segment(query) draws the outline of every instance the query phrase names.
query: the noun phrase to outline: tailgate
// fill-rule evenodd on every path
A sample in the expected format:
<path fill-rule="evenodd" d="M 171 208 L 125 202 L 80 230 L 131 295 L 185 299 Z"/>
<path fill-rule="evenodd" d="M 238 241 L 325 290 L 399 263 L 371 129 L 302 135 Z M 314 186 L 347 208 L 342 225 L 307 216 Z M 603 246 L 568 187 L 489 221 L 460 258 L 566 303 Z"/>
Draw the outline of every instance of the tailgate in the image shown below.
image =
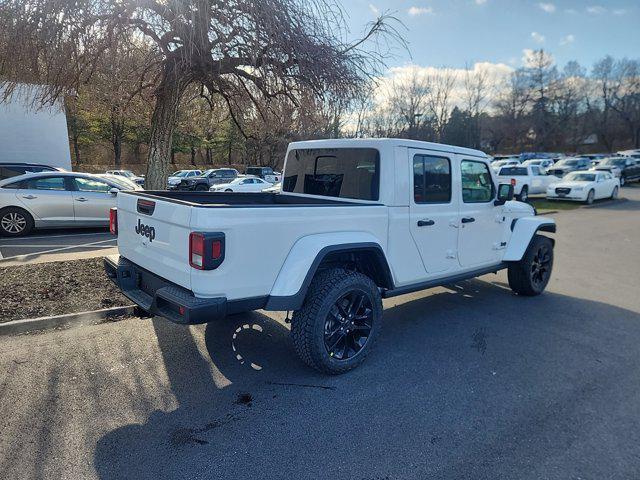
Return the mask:
<path fill-rule="evenodd" d="M 160 197 L 142 196 L 123 192 L 118 195 L 118 246 L 120 255 L 140 266 L 187 289 L 191 289 L 189 257 L 189 243 L 191 212 L 191 206 L 164 200 Z"/>

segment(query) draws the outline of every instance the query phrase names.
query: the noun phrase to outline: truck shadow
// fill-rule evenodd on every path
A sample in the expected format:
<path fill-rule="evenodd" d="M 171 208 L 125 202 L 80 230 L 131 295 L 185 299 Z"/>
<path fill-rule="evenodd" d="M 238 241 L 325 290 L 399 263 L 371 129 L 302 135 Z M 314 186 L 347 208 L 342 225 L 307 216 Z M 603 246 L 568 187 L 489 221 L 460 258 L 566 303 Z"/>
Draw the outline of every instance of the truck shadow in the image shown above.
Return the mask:
<path fill-rule="evenodd" d="M 533 464 L 545 458 L 556 445 L 577 436 L 580 423 L 575 421 L 587 399 L 576 400 L 574 388 L 612 388 L 605 375 L 614 371 L 617 382 L 625 375 L 608 349 L 613 344 L 626 363 L 638 354 L 631 344 L 640 337 L 640 314 L 607 304 L 551 293 L 535 299 L 517 297 L 500 285 L 474 279 L 433 293 L 414 295 L 385 303 L 384 331 L 373 354 L 361 368 L 340 377 L 321 376 L 302 365 L 292 352 L 287 325 L 259 312 L 233 316 L 221 322 L 208 324 L 204 330 L 205 353 L 196 338 L 201 329 L 187 329 L 159 319 L 153 320 L 172 394 L 179 405 L 173 411 L 152 411 L 144 424 L 127 424 L 103 436 L 96 445 L 94 464 L 100 478 L 263 478 L 267 470 L 282 478 L 299 478 L 300 465 L 306 465 L 308 478 L 326 478 L 337 471 L 329 467 L 331 454 L 351 456 L 345 471 L 363 478 L 378 478 L 357 472 L 364 444 L 378 453 L 372 468 L 379 473 L 421 455 L 434 461 L 423 465 L 426 473 L 447 477 L 443 472 L 455 471 L 458 478 L 492 472 L 504 457 L 526 456 Z M 577 404 L 547 414 L 539 425 L 529 425 L 528 417 L 540 418 L 549 401 L 559 405 L 572 401 Z M 364 411 L 376 412 L 376 420 L 365 430 L 356 428 Z M 520 407 L 511 405 L 513 392 L 536 392 Z M 555 383 L 560 378 L 578 374 L 585 375 L 568 389 Z M 299 441 L 306 448 L 283 460 L 283 452 Z M 532 438 L 549 436 L 549 430 L 557 430 L 554 442 L 531 443 Z M 513 440 L 508 448 L 500 442 L 503 435 Z M 466 470 L 481 462 L 485 470 Z M 338 410 L 349 413 L 350 421 L 337 414 Z M 330 440 L 337 435 L 341 439 L 339 447 Z M 527 436 L 515 431 L 527 425 Z M 413 441 L 408 442 L 405 429 L 411 430 Z M 465 438 L 466 429 L 475 433 Z M 453 454 L 443 457 L 443 450 Z"/>

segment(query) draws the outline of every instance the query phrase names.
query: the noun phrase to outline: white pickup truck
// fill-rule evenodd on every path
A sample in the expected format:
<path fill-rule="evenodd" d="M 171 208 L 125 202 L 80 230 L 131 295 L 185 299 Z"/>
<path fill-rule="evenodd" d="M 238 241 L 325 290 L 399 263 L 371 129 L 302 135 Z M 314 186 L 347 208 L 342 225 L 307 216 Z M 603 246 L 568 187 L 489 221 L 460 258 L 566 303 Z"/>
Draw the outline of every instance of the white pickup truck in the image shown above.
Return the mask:
<path fill-rule="evenodd" d="M 538 232 L 556 232 L 553 219 L 535 216 L 532 206 L 514 201 L 512 185 L 498 185 L 484 153 L 470 149 L 402 139 L 355 139 L 295 142 L 289 145 L 283 174 L 282 193 L 231 193 L 167 191 L 122 192 L 111 215 L 111 230 L 118 235 L 119 256 L 106 258 L 105 271 L 129 298 L 146 311 L 186 325 L 221 320 L 225 315 L 258 309 L 293 312 L 291 332 L 296 351 L 305 363 L 325 373 L 342 373 L 359 365 L 370 351 L 380 328 L 383 299 L 507 269 L 510 287 L 519 295 L 539 295 L 550 281 L 554 240 Z"/>
<path fill-rule="evenodd" d="M 546 194 L 547 190 L 549 186 L 562 180 L 554 175 L 548 175 L 544 169 L 536 165 L 527 165 L 511 166 L 503 167 L 499 170 L 498 177 L 498 182 L 509 183 L 514 186 L 514 194 L 521 202 L 527 202 L 530 194 Z"/>

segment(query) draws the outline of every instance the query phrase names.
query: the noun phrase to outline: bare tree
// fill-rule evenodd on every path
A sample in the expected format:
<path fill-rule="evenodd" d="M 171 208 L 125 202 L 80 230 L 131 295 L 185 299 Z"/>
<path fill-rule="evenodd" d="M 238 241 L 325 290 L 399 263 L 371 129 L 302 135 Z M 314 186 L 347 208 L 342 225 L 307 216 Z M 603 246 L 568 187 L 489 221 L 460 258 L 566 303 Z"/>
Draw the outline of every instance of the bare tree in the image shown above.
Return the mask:
<path fill-rule="evenodd" d="M 394 122 L 401 131 L 406 132 L 407 138 L 416 138 L 417 133 L 425 116 L 427 107 L 427 98 L 429 91 L 428 79 L 423 75 L 420 75 L 417 69 L 411 69 L 408 76 L 395 78 L 388 87 L 387 98 L 388 96 L 388 107 L 391 115 L 395 118 Z"/>
<path fill-rule="evenodd" d="M 450 69 L 444 68 L 439 71 L 429 76 L 426 81 L 429 88 L 426 97 L 426 106 L 435 131 L 436 141 L 442 141 L 444 134 L 444 129 L 449 119 L 452 107 L 451 102 L 451 93 L 456 83 L 457 77 L 454 71 Z"/>
<path fill-rule="evenodd" d="M 155 55 L 142 69 L 157 73 L 149 84 L 154 88 L 155 100 L 151 125 L 147 180 L 150 189 L 163 187 L 168 172 L 177 113 L 183 94 L 190 85 L 199 85 L 203 96 L 221 96 L 235 116 L 238 98 L 272 98 L 284 95 L 294 100 L 301 89 L 308 89 L 321 96 L 330 90 L 335 96 L 353 97 L 370 73 L 375 73 L 389 51 L 384 48 L 384 39 L 399 38 L 388 17 L 382 16 L 372 23 L 362 38 L 352 43 L 344 41 L 345 23 L 340 9 L 329 0 L 165 0 L 6 0 L 0 8 L 0 71 L 9 87 L 21 81 L 39 82 L 49 86 L 41 101 L 51 101 L 70 89 L 76 89 L 91 78 L 104 53 L 131 39 L 146 43 Z M 382 40 L 383 49 L 370 52 L 363 47 L 365 41 L 375 37 Z"/>
<path fill-rule="evenodd" d="M 490 92 L 490 88 L 488 74 L 487 70 L 473 70 L 468 67 L 465 70 L 462 84 L 464 89 L 463 100 L 467 111 L 471 118 L 471 132 L 468 132 L 467 139 L 467 145 L 477 148 L 481 148 L 481 135 L 482 137 L 480 117 L 485 110 Z"/>

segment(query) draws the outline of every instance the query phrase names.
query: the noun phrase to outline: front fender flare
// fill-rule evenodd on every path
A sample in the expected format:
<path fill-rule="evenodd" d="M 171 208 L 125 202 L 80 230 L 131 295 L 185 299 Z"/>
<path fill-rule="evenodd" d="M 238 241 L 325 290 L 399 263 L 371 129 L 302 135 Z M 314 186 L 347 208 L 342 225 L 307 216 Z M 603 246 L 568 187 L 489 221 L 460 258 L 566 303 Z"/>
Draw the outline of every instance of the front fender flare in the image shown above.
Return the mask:
<path fill-rule="evenodd" d="M 555 233 L 556 229 L 555 219 L 547 217 L 536 216 L 534 217 L 527 217 L 515 219 L 512 225 L 512 234 L 504 256 L 502 261 L 520 261 L 524 255 L 535 235 L 539 231 Z"/>
<path fill-rule="evenodd" d="M 299 239 L 292 247 L 275 281 L 266 304 L 265 310 L 281 311 L 286 310 L 296 310 L 300 308 L 305 299 L 307 290 L 319 265 L 328 254 L 343 251 L 366 250 L 376 250 L 384 258 L 381 242 L 372 234 L 365 232 L 337 232 L 333 233 L 310 235 Z"/>

